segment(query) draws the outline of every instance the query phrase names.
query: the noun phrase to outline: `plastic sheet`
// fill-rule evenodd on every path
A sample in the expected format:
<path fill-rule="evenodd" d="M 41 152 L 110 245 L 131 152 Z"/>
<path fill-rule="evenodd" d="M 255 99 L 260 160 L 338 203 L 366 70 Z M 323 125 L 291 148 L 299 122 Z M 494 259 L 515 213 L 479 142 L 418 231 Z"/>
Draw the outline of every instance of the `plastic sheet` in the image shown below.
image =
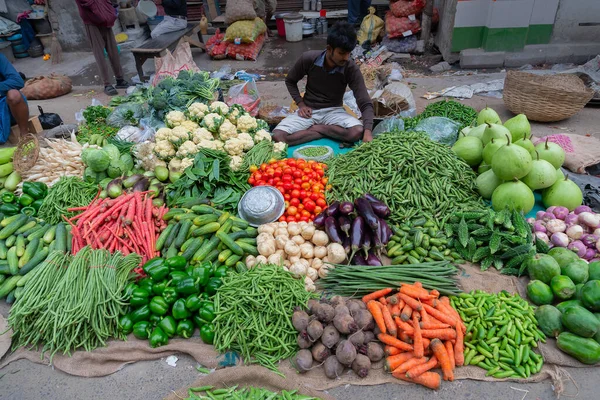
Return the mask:
<path fill-rule="evenodd" d="M 434 141 L 452 146 L 457 140 L 458 131 L 461 126 L 462 125 L 448 118 L 442 117 L 431 117 L 421 120 L 414 129 L 414 131 L 423 131 Z"/>
<path fill-rule="evenodd" d="M 383 133 L 393 131 L 395 130 L 402 131 L 404 130 L 404 120 L 400 117 L 391 117 L 383 120 L 373 129 L 372 134 L 373 137 L 376 137 Z"/>

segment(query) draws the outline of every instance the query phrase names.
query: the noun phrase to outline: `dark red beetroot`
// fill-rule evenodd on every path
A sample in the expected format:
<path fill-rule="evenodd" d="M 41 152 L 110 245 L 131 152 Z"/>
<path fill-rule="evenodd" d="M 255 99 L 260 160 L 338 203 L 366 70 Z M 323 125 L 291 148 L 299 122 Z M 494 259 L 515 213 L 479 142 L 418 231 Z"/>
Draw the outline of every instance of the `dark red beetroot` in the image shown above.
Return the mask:
<path fill-rule="evenodd" d="M 295 328 L 298 332 L 301 332 L 306 329 L 309 324 L 309 315 L 304 311 L 297 307 L 294 312 L 292 318 L 292 323 Z"/>
<path fill-rule="evenodd" d="M 300 373 L 304 373 L 310 370 L 312 366 L 313 360 L 311 351 L 306 349 L 302 349 L 296 354 L 294 358 L 293 363 L 296 368 Z"/>
<path fill-rule="evenodd" d="M 356 332 L 359 329 L 354 319 L 348 314 L 337 314 L 333 320 L 334 327 L 342 334 L 347 334 Z"/>
<path fill-rule="evenodd" d="M 309 324 L 307 328 L 307 332 L 310 339 L 310 340 L 314 342 L 318 340 L 321 336 L 323 332 L 323 325 L 318 320 L 314 320 L 309 323 Z"/>
<path fill-rule="evenodd" d="M 330 355 L 326 360 L 324 364 L 324 368 L 325 374 L 328 378 L 333 379 L 337 378 L 337 377 L 341 376 L 344 370 L 344 366 L 340 363 L 335 355 Z"/>
<path fill-rule="evenodd" d="M 336 356 L 339 362 L 344 365 L 351 365 L 357 356 L 357 352 L 355 346 L 348 340 L 342 340 L 338 345 L 336 349 Z"/>
<path fill-rule="evenodd" d="M 361 378 L 365 378 L 368 374 L 371 367 L 371 363 L 370 359 L 366 356 L 362 354 L 357 354 L 352 364 L 352 368 L 355 373 Z"/>
<path fill-rule="evenodd" d="M 304 331 L 299 333 L 298 337 L 297 338 L 297 342 L 298 346 L 302 349 L 306 349 L 310 348 L 313 342 L 311 341 L 309 336 L 306 330 Z"/>
<path fill-rule="evenodd" d="M 336 328 L 331 324 L 325 327 L 321 337 L 321 341 L 326 347 L 331 348 L 335 346 L 339 341 L 340 337 L 340 335 Z"/>
<path fill-rule="evenodd" d="M 330 350 L 322 343 L 320 342 L 316 342 L 318 343 L 315 343 L 311 351 L 313 358 L 315 361 L 320 363 L 326 360 L 331 354 Z"/>
<path fill-rule="evenodd" d="M 381 345 L 378 343 L 374 341 L 370 341 L 367 345 L 367 355 L 370 361 L 375 362 L 377 362 L 384 358 L 384 351 Z"/>

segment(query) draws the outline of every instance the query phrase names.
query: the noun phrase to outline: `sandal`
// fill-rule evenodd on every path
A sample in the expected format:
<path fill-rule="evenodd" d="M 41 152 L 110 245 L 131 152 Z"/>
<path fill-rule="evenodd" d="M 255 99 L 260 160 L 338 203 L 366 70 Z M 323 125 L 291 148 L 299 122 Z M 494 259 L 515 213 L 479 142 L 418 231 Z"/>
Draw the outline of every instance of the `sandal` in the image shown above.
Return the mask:
<path fill-rule="evenodd" d="M 112 85 L 106 85 L 104 89 L 104 93 L 107 95 L 112 96 L 118 95 L 118 93 L 114 86 Z"/>
<path fill-rule="evenodd" d="M 131 84 L 127 81 L 124 79 L 117 79 L 115 87 L 118 89 L 125 89 L 131 86 Z"/>

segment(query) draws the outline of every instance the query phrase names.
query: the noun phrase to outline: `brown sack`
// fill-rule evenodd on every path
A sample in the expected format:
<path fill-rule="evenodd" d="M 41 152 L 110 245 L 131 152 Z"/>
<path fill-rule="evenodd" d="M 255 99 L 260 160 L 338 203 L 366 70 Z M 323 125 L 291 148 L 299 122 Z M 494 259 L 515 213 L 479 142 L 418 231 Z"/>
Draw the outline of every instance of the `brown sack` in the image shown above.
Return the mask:
<path fill-rule="evenodd" d="M 21 91 L 28 100 L 38 100 L 49 99 L 61 96 L 68 93 L 72 90 L 72 82 L 67 76 L 55 74 L 51 74 L 50 76 L 42 76 L 36 77 L 27 81 L 24 88 Z"/>
<path fill-rule="evenodd" d="M 547 139 L 559 145 L 564 149 L 566 156 L 563 166 L 573 172 L 580 174 L 586 174 L 585 168 L 600 163 L 600 154 L 599 152 L 600 142 L 599 138 L 575 134 L 557 134 L 547 136 L 540 138 L 533 138 L 534 145 L 542 143 Z"/>
<path fill-rule="evenodd" d="M 225 15 L 225 21 L 227 25 L 232 24 L 237 21 L 246 20 L 254 20 L 257 16 L 254 7 L 254 2 L 246 0 L 229 0 L 226 2 Z"/>

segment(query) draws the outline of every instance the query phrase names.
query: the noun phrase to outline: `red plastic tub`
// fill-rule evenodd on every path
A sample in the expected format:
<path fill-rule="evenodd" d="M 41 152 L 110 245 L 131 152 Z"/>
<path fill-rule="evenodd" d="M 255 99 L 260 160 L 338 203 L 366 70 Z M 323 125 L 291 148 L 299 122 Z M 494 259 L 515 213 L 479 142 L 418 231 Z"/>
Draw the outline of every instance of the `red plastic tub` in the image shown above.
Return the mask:
<path fill-rule="evenodd" d="M 285 25 L 283 17 L 289 13 L 279 13 L 275 15 L 277 31 L 279 36 L 281 37 L 285 37 L 286 36 Z"/>

